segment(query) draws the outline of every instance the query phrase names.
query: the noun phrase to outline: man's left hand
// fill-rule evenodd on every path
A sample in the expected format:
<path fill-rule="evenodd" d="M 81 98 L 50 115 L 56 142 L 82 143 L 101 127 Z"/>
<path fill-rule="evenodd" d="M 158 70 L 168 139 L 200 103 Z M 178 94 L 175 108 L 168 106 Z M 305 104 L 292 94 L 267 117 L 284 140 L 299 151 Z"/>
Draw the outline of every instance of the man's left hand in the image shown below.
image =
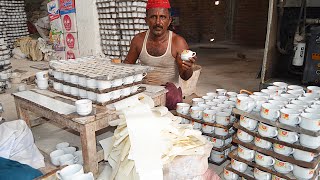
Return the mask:
<path fill-rule="evenodd" d="M 185 71 L 190 71 L 188 70 L 192 69 L 193 64 L 196 62 L 197 58 L 196 56 L 188 59 L 190 60 L 188 61 L 182 61 L 182 69 Z"/>

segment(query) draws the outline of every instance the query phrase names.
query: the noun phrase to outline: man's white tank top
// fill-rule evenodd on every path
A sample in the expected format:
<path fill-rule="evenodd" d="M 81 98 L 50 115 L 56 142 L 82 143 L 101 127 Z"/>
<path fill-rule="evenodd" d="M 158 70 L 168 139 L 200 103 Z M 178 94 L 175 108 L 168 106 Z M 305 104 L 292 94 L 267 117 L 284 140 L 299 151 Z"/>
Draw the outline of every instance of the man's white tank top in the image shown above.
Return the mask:
<path fill-rule="evenodd" d="M 139 60 L 141 61 L 141 64 L 149 66 L 154 67 L 153 71 L 148 73 L 146 77 L 146 80 L 148 84 L 159 85 L 163 85 L 167 83 L 167 82 L 171 82 L 175 84 L 176 85 L 178 85 L 179 79 L 179 72 L 177 64 L 175 59 L 172 55 L 171 51 L 172 41 L 172 31 L 169 31 L 169 39 L 167 49 L 165 53 L 161 56 L 157 57 L 149 55 L 149 54 L 146 47 L 147 41 L 149 34 L 149 29 L 146 33 L 146 34 L 141 52 L 139 56 Z"/>

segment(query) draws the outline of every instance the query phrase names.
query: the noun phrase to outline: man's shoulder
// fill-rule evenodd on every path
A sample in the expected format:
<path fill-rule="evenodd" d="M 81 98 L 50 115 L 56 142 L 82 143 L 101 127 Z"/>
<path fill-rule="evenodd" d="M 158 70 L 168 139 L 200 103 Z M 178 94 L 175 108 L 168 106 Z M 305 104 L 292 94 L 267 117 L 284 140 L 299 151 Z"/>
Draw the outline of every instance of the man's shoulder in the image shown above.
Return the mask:
<path fill-rule="evenodd" d="M 185 39 L 181 36 L 173 32 L 172 33 L 172 40 L 173 46 L 179 46 L 177 47 L 183 46 L 187 46 L 187 43 Z"/>
<path fill-rule="evenodd" d="M 137 34 L 136 34 L 132 40 L 132 44 L 133 43 L 137 45 L 142 44 L 146 35 L 146 32 L 142 32 Z"/>

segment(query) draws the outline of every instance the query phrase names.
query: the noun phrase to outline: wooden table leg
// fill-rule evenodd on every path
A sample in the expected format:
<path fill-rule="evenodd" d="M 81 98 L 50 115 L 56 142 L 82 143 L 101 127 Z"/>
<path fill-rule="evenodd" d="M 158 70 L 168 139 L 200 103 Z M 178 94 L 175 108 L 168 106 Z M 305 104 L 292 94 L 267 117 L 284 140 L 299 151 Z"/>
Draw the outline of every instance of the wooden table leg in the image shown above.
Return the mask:
<path fill-rule="evenodd" d="M 18 117 L 20 119 L 24 120 L 29 127 L 30 128 L 31 128 L 31 124 L 29 115 L 28 110 L 25 109 L 20 106 L 19 102 L 20 101 L 15 99 L 15 104 Z"/>
<path fill-rule="evenodd" d="M 82 147 L 82 151 L 84 163 L 84 168 L 85 172 L 92 172 L 96 177 L 98 174 L 98 165 L 97 156 L 96 143 L 95 126 L 95 122 L 83 125 L 80 131 L 81 141 Z"/>

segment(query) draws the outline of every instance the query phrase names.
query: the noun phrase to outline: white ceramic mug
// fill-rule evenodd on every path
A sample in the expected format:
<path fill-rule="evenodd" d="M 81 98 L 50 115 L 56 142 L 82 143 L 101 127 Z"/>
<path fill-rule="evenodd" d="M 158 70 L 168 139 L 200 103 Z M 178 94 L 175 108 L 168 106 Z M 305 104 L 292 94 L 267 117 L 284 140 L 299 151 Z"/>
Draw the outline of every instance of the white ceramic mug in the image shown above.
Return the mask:
<path fill-rule="evenodd" d="M 226 96 L 227 90 L 225 89 L 216 89 L 216 94 L 217 92 L 218 96 Z"/>
<path fill-rule="evenodd" d="M 99 90 L 103 90 L 106 89 L 111 88 L 112 84 L 112 82 L 111 81 L 101 80 L 97 80 L 97 87 Z"/>
<path fill-rule="evenodd" d="M 209 134 L 215 133 L 214 132 L 214 128 L 215 127 L 211 126 L 205 124 L 202 124 L 202 128 L 201 126 L 202 132 Z"/>
<path fill-rule="evenodd" d="M 43 71 L 41 72 L 37 72 L 36 75 L 37 80 L 43 80 L 48 79 L 48 72 L 47 71 Z"/>
<path fill-rule="evenodd" d="M 262 107 L 260 113 L 261 117 L 262 117 L 266 119 L 274 121 L 280 117 L 280 111 L 281 107 L 274 105 L 270 103 L 265 103 L 261 105 L 263 106 Z"/>
<path fill-rule="evenodd" d="M 196 56 L 196 52 L 194 52 L 190 50 L 183 50 L 181 54 L 181 59 L 184 61 L 189 61 L 189 59 Z"/>
<path fill-rule="evenodd" d="M 288 90 L 299 90 L 303 91 L 303 87 L 302 86 L 294 85 L 289 85 L 288 88 Z"/>
<path fill-rule="evenodd" d="M 289 143 L 293 143 L 297 142 L 299 138 L 298 133 L 285 130 L 281 129 L 278 129 L 278 134 L 277 136 L 280 141 L 283 141 Z"/>
<path fill-rule="evenodd" d="M 143 80 L 143 78 L 148 74 L 146 73 L 141 73 L 134 76 L 134 82 L 138 82 Z"/>
<path fill-rule="evenodd" d="M 61 83 L 55 82 L 53 84 L 53 88 L 57 91 L 62 91 L 62 89 L 63 85 Z"/>
<path fill-rule="evenodd" d="M 44 79 L 38 80 L 37 78 L 36 82 L 39 89 L 44 90 L 48 88 L 49 84 L 48 83 L 48 79 Z"/>
<path fill-rule="evenodd" d="M 71 87 L 70 90 L 70 94 L 74 96 L 78 96 L 79 94 L 79 89 L 75 87 Z"/>
<path fill-rule="evenodd" d="M 294 149 L 290 147 L 275 143 L 274 142 L 273 147 L 274 152 L 279 153 L 277 154 L 281 154 L 287 156 L 288 156 L 294 153 Z"/>
<path fill-rule="evenodd" d="M 82 116 L 84 116 L 89 115 L 92 111 L 92 101 L 88 99 L 81 99 L 83 100 L 79 100 L 75 102 L 76 108 L 77 113 Z"/>
<path fill-rule="evenodd" d="M 251 161 L 254 159 L 255 151 L 247 148 L 240 145 L 238 147 L 238 156 L 246 160 Z"/>
<path fill-rule="evenodd" d="M 77 160 L 78 161 L 74 163 L 83 165 L 83 158 L 82 151 L 80 150 L 73 153 L 73 155 L 78 158 L 76 158 Z"/>
<path fill-rule="evenodd" d="M 285 91 L 287 90 L 288 86 L 288 84 L 283 82 L 273 82 L 273 85 L 281 88 Z"/>
<path fill-rule="evenodd" d="M 301 127 L 308 130 L 315 131 L 319 131 L 320 129 L 320 114 L 310 113 L 302 113 L 301 116 L 301 123 L 299 124 L 300 126 Z M 320 113 L 320 110 L 318 110 L 319 111 Z"/>
<path fill-rule="evenodd" d="M 58 143 L 56 146 L 57 151 L 58 150 L 62 150 L 62 148 L 70 147 L 68 146 L 71 145 L 67 142 L 61 142 L 62 143 Z"/>
<path fill-rule="evenodd" d="M 280 106 L 282 108 L 287 104 L 289 103 L 285 101 L 273 100 L 269 100 L 268 102 L 273 105 Z"/>
<path fill-rule="evenodd" d="M 79 89 L 79 95 L 82 99 L 86 99 L 87 97 L 87 91 L 82 89 Z"/>
<path fill-rule="evenodd" d="M 254 137 L 251 135 L 245 132 L 240 129 L 238 129 L 237 132 L 237 136 L 239 140 L 243 142 L 248 143 L 252 141 Z"/>
<path fill-rule="evenodd" d="M 206 93 L 206 95 L 211 97 L 216 98 L 218 95 L 218 93 L 214 92 L 210 92 Z"/>
<path fill-rule="evenodd" d="M 313 161 L 313 160 L 316 155 L 314 153 L 305 151 L 298 149 L 294 149 L 293 156 L 296 160 L 300 160 L 302 161 L 309 162 Z"/>
<path fill-rule="evenodd" d="M 263 89 L 260 91 L 266 94 L 268 94 L 269 97 L 272 98 L 275 96 L 277 96 L 277 92 L 273 90 L 267 89 Z"/>
<path fill-rule="evenodd" d="M 262 104 L 267 102 L 268 100 L 266 97 L 254 95 L 250 95 L 249 97 L 253 99 L 254 99 L 256 105 L 254 109 L 253 110 L 253 111 L 258 112 L 260 112 Z"/>
<path fill-rule="evenodd" d="M 203 119 L 205 122 L 209 122 L 211 123 L 215 122 L 215 116 L 217 112 L 218 111 L 212 110 L 204 110 L 203 113 Z"/>
<path fill-rule="evenodd" d="M 59 158 L 63 155 L 65 154 L 63 150 L 56 150 L 50 153 L 50 158 L 53 165 L 58 166 L 60 165 Z"/>
<path fill-rule="evenodd" d="M 286 174 L 292 171 L 293 169 L 293 165 L 290 163 L 278 160 L 277 158 L 275 161 L 274 168 L 277 172 L 281 173 Z"/>
<path fill-rule="evenodd" d="M 199 104 L 198 107 L 201 107 L 205 109 L 206 110 L 208 110 L 212 107 L 210 105 L 204 104 Z"/>
<path fill-rule="evenodd" d="M 302 106 L 294 104 L 288 104 L 284 107 L 288 109 L 293 109 L 299 111 L 299 113 L 303 112 L 305 108 Z"/>
<path fill-rule="evenodd" d="M 70 77 L 70 81 L 71 83 L 76 85 L 79 84 L 79 79 L 77 75 L 71 75 Z"/>
<path fill-rule="evenodd" d="M 315 137 L 304 134 L 300 134 L 300 141 L 299 141 L 302 146 L 308 147 L 314 149 L 315 149 L 319 147 L 320 147 L 320 135 L 319 137 Z"/>
<path fill-rule="evenodd" d="M 188 114 L 190 109 L 190 105 L 186 103 L 177 103 L 177 106 L 176 111 L 181 114 L 186 115 Z"/>
<path fill-rule="evenodd" d="M 260 169 L 256 168 L 254 168 L 254 172 L 253 174 L 255 179 L 260 180 L 270 180 L 271 178 L 271 174 L 267 172 L 261 171 Z"/>
<path fill-rule="evenodd" d="M 318 86 L 308 86 L 307 89 L 307 93 L 311 93 L 318 94 L 320 93 L 320 87 Z"/>
<path fill-rule="evenodd" d="M 61 170 L 57 171 L 56 174 L 57 178 L 61 180 L 71 180 L 76 176 L 82 174 L 84 174 L 83 166 L 78 164 L 72 164 L 74 165 L 70 165 L 66 167 Z"/>
<path fill-rule="evenodd" d="M 72 153 L 76 152 L 76 148 L 74 147 L 66 147 L 61 149 L 64 151 L 64 154 L 74 154 Z"/>
<path fill-rule="evenodd" d="M 125 86 L 127 84 L 132 84 L 133 83 L 135 78 L 133 77 L 135 76 L 130 76 L 123 78 L 123 82 Z"/>
<path fill-rule="evenodd" d="M 212 150 L 210 155 L 210 159 L 214 162 L 219 163 L 223 161 L 223 159 L 224 161 L 226 157 L 224 152 L 220 152 Z"/>
<path fill-rule="evenodd" d="M 215 98 L 211 96 L 202 96 L 202 99 L 204 99 L 205 103 L 212 102 L 212 100 Z"/>
<path fill-rule="evenodd" d="M 217 112 L 215 116 L 215 119 L 217 124 L 226 125 L 230 124 L 230 117 L 231 113 L 223 112 Z"/>
<path fill-rule="evenodd" d="M 263 139 L 256 137 L 254 139 L 254 144 L 259 147 L 265 149 L 270 149 L 272 147 L 272 143 Z"/>
<path fill-rule="evenodd" d="M 204 104 L 205 103 L 204 99 L 200 98 L 193 98 L 192 101 L 192 106 L 194 106 L 194 107 L 199 105 L 200 104 Z"/>
<path fill-rule="evenodd" d="M 305 168 L 301 167 L 297 165 L 293 165 L 293 172 L 294 176 L 298 179 L 310 179 L 315 175 L 313 174 L 317 171 L 315 169 Z"/>
<path fill-rule="evenodd" d="M 236 170 L 240 172 L 245 172 L 247 170 L 248 166 L 248 165 L 242 162 L 238 161 L 234 159 L 231 159 L 231 167 Z"/>
<path fill-rule="evenodd" d="M 213 145 L 213 147 L 220 148 L 223 146 L 224 146 L 225 142 L 223 140 L 215 138 L 210 138 L 210 140 Z"/>
<path fill-rule="evenodd" d="M 73 179 L 76 180 L 94 180 L 94 177 L 92 172 L 90 172 L 86 174 L 79 174 L 74 176 Z"/>
<path fill-rule="evenodd" d="M 62 88 L 63 93 L 68 94 L 72 93 L 71 92 L 71 87 L 67 85 L 63 85 Z"/>
<path fill-rule="evenodd" d="M 251 112 L 255 107 L 256 105 L 254 99 L 253 99 L 249 97 L 245 97 L 239 96 L 241 97 L 237 97 L 237 99 L 236 108 L 243 111 L 247 112 Z"/>
<path fill-rule="evenodd" d="M 285 89 L 282 88 L 277 86 L 268 86 L 267 89 L 275 91 L 277 96 L 285 92 Z"/>
<path fill-rule="evenodd" d="M 200 123 L 193 121 L 191 121 L 191 125 L 193 126 L 193 129 L 198 130 L 200 130 L 202 126 Z"/>
<path fill-rule="evenodd" d="M 203 118 L 203 114 L 204 108 L 200 107 L 191 107 L 190 110 L 190 114 L 192 118 L 200 120 Z"/>
<path fill-rule="evenodd" d="M 120 79 L 116 79 L 112 81 L 112 87 L 118 87 L 122 85 L 124 83 L 122 78 L 118 78 Z"/>
<path fill-rule="evenodd" d="M 227 129 L 215 127 L 215 130 L 214 131 L 216 135 L 225 136 L 227 136 L 229 132 Z"/>
<path fill-rule="evenodd" d="M 279 122 L 281 122 L 281 123 L 293 126 L 295 126 L 301 122 L 300 112 L 298 110 L 285 108 L 280 110 L 280 115 Z"/>
<path fill-rule="evenodd" d="M 275 159 L 273 157 L 262 154 L 263 153 L 256 152 L 255 155 L 255 162 L 259 165 L 265 167 L 270 167 L 274 165 L 275 163 Z"/>
<path fill-rule="evenodd" d="M 236 174 L 231 171 L 230 171 L 226 169 L 224 169 L 224 174 L 223 175 L 226 180 L 238 180 L 239 176 L 239 175 Z"/>
<path fill-rule="evenodd" d="M 130 95 L 131 91 L 131 87 L 126 87 L 128 88 L 121 89 L 121 97 L 125 97 Z"/>
<path fill-rule="evenodd" d="M 259 121 L 254 120 L 244 116 L 241 116 L 240 119 L 240 125 L 245 128 L 252 131 L 256 129 L 258 122 Z"/>
<path fill-rule="evenodd" d="M 278 135 L 278 132 L 276 127 L 270 126 L 263 123 L 259 123 L 258 127 L 258 131 L 261 136 L 266 137 L 274 137 Z"/>
<path fill-rule="evenodd" d="M 100 103 L 104 103 L 110 101 L 113 96 L 113 93 L 112 92 L 108 92 L 108 93 L 97 94 L 97 101 Z"/>
<path fill-rule="evenodd" d="M 73 164 L 77 161 L 76 158 L 77 157 L 75 157 L 71 154 L 65 154 L 61 156 L 60 155 L 59 160 L 60 166 L 68 165 L 72 165 Z"/>
<path fill-rule="evenodd" d="M 296 96 L 288 93 L 284 93 L 286 94 L 282 94 L 279 96 L 290 100 L 295 100 L 296 98 Z"/>

